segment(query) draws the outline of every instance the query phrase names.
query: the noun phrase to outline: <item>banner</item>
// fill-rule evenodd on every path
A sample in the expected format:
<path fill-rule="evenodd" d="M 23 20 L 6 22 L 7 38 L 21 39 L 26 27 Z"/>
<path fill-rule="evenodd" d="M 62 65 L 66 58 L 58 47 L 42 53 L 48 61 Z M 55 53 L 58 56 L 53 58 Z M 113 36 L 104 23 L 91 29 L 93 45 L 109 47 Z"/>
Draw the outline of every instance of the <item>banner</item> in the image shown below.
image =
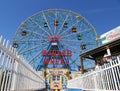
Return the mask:
<path fill-rule="evenodd" d="M 120 26 L 118 27 L 113 29 L 109 31 L 108 32 L 101 35 L 100 38 L 101 39 L 102 43 L 103 44 L 113 41 L 119 38 L 120 38 Z"/>

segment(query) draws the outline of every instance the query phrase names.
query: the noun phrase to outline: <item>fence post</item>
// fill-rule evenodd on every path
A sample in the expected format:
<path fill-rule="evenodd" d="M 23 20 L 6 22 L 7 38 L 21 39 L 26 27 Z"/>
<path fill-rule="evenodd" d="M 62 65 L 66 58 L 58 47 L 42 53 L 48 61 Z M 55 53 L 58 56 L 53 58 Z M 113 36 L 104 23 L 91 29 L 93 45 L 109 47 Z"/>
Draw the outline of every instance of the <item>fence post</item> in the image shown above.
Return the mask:
<path fill-rule="evenodd" d="M 97 74 L 95 73 L 97 73 L 95 69 L 94 75 L 94 79 L 93 77 L 94 81 L 95 91 L 97 91 L 97 82 L 96 78 Z"/>
<path fill-rule="evenodd" d="M 2 60 L 2 64 L 0 74 L 0 86 L 1 88 L 1 84 L 3 73 L 3 71 L 6 60 L 6 54 L 5 52 Z"/>
<path fill-rule="evenodd" d="M 16 90 L 16 82 L 18 71 L 17 73 L 18 69 L 18 62 L 16 60 L 13 65 L 14 66 L 12 70 L 13 71 L 12 80 L 11 90 Z"/>
<path fill-rule="evenodd" d="M 118 63 L 120 64 L 120 58 L 117 56 Z"/>
<path fill-rule="evenodd" d="M 113 89 L 118 91 L 117 82 L 116 83 L 115 73 L 113 67 L 110 69 L 112 69 L 112 73 L 111 74 L 113 73 L 113 77 L 115 86 L 116 89 Z M 112 61 L 110 61 L 111 67 L 112 65 Z"/>

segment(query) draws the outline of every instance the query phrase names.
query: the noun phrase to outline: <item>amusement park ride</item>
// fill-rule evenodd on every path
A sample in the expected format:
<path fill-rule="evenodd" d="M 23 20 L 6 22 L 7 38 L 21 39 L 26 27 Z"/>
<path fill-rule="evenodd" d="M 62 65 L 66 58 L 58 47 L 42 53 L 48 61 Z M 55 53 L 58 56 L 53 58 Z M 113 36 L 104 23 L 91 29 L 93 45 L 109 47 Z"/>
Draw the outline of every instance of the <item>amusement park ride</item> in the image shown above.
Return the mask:
<path fill-rule="evenodd" d="M 74 78 L 77 76 L 73 74 L 75 74 L 79 75 L 82 72 L 79 70 L 83 69 L 83 63 L 84 65 L 84 69 L 88 69 L 95 66 L 95 62 L 87 59 L 87 60 L 82 63 L 81 64 L 79 55 L 91 49 L 98 47 L 99 43 L 100 42 L 96 39 L 97 34 L 95 30 L 92 26 L 85 18 L 78 14 L 71 11 L 59 9 L 48 9 L 50 10 L 45 10 L 37 13 L 28 18 L 23 22 L 22 23 L 17 30 L 13 38 L 13 47 L 17 49 L 18 54 L 23 56 L 27 61 L 30 65 L 32 65 L 34 69 L 42 73 L 45 78 L 46 86 L 47 89 L 56 90 L 66 89 L 67 87 L 67 80 L 70 79 Z"/>

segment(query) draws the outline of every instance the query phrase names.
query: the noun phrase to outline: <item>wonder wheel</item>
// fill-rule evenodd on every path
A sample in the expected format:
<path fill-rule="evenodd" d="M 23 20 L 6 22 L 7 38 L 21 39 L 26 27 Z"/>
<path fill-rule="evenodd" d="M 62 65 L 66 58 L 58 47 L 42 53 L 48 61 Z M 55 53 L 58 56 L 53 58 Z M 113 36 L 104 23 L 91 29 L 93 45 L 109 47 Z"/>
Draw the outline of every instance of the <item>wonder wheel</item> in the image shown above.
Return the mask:
<path fill-rule="evenodd" d="M 68 10 L 58 9 L 49 9 L 47 10 L 41 11 L 29 17 L 23 22 L 22 23 L 17 30 L 13 38 L 13 47 L 17 49 L 18 54 L 23 56 L 26 60 L 30 64 L 37 70 L 40 70 L 45 67 L 52 68 L 62 68 L 66 67 L 72 70 L 76 70 L 77 71 L 80 64 L 80 60 L 79 55 L 82 53 L 94 48 L 98 46 L 98 42 L 96 39 L 97 34 L 95 30 L 91 25 L 85 18 L 78 14 Z M 85 67 L 94 66 L 94 62 L 89 61 L 85 61 L 87 62 L 84 62 Z"/>

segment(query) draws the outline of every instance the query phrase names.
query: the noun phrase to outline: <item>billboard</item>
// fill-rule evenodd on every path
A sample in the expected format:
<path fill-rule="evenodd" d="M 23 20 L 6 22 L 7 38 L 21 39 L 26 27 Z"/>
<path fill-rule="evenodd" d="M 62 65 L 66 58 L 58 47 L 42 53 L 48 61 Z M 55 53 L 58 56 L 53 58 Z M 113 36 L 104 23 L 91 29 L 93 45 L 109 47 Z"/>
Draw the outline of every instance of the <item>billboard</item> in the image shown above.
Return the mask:
<path fill-rule="evenodd" d="M 101 35 L 100 38 L 102 42 L 102 44 L 105 44 L 112 41 L 116 40 L 116 39 L 120 38 L 120 26 L 118 27 L 117 27 Z"/>

